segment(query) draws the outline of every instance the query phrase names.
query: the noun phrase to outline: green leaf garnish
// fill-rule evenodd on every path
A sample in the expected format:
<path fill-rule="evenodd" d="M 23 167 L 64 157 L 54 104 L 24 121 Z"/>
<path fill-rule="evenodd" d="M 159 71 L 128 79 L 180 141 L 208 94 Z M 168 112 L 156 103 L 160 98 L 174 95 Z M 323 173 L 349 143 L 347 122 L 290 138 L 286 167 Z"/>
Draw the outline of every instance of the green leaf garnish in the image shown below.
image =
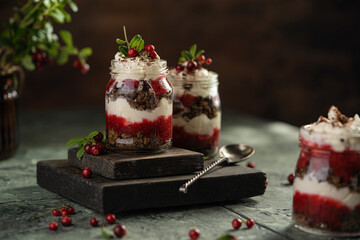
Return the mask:
<path fill-rule="evenodd" d="M 120 45 L 127 43 L 125 42 L 127 41 L 122 40 L 118 38 L 117 37 L 116 42 Z"/>
<path fill-rule="evenodd" d="M 200 50 L 197 52 L 196 53 L 197 47 L 197 46 L 198 45 L 194 44 L 190 47 L 189 51 L 185 50 L 184 50 L 181 52 L 181 56 L 178 61 L 178 65 L 179 64 L 184 61 L 193 61 L 199 58 L 199 56 L 206 52 L 204 50 Z"/>
<path fill-rule="evenodd" d="M 190 47 L 190 51 L 189 51 L 192 56 L 195 56 L 196 54 L 196 48 L 197 48 L 196 44 L 194 44 Z"/>
<path fill-rule="evenodd" d="M 67 46 L 73 46 L 73 42 L 71 33 L 68 31 L 62 30 L 59 32 L 62 39 L 64 41 Z"/>
<path fill-rule="evenodd" d="M 21 60 L 21 64 L 26 68 L 24 69 L 30 70 L 34 70 L 35 68 L 35 66 L 30 55 L 28 55 L 24 56 Z"/>
<path fill-rule="evenodd" d="M 116 39 L 117 44 L 119 44 L 119 52 L 125 57 L 129 57 L 128 52 L 128 50 L 132 48 L 136 48 L 136 52 L 145 58 L 147 58 L 149 57 L 140 53 L 141 52 L 143 51 L 145 44 L 144 40 L 142 39 L 141 35 L 138 34 L 133 37 L 129 43 L 128 40 L 126 33 L 126 29 L 124 25 L 124 36 L 125 40 L 123 40 L 119 38 Z"/>
<path fill-rule="evenodd" d="M 137 47 L 137 51 L 138 53 L 142 51 L 144 48 L 144 40 L 141 40 L 138 45 Z"/>
<path fill-rule="evenodd" d="M 129 48 L 133 48 L 138 45 L 138 44 L 142 39 L 140 35 L 135 35 L 137 36 L 134 36 L 132 40 L 131 40 L 129 44 Z"/>
<path fill-rule="evenodd" d="M 195 56 L 195 59 L 199 58 L 200 56 L 201 55 L 205 53 L 205 51 L 203 50 L 201 50 L 197 52 Z"/>
<path fill-rule="evenodd" d="M 125 46 L 123 45 L 119 47 L 119 51 L 126 57 L 128 57 L 128 48 Z"/>
<path fill-rule="evenodd" d="M 97 142 L 93 139 L 99 132 L 98 131 L 94 131 L 90 133 L 89 133 L 87 137 L 79 138 L 73 138 L 68 141 L 65 145 L 68 147 L 75 145 L 79 148 L 77 152 L 77 156 L 80 160 L 84 153 L 84 146 L 88 144 L 93 145 Z M 103 133 L 103 137 L 102 142 L 104 145 L 106 142 L 106 132 L 101 132 Z"/>
<path fill-rule="evenodd" d="M 79 55 L 87 57 L 92 55 L 92 49 L 88 47 L 81 49 Z"/>
<path fill-rule="evenodd" d="M 181 53 L 181 54 L 186 61 L 188 61 L 192 60 L 192 57 L 189 51 L 183 50 Z"/>
<path fill-rule="evenodd" d="M 234 238 L 234 236 L 228 234 L 223 236 L 222 236 L 216 239 L 217 240 L 232 240 L 230 239 Z"/>

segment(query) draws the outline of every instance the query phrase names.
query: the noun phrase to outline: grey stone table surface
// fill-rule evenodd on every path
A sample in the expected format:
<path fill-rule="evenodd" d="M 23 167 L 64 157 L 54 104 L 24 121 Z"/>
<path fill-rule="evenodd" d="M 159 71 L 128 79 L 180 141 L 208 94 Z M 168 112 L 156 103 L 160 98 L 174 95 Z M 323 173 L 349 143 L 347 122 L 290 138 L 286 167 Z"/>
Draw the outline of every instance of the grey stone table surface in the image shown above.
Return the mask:
<path fill-rule="evenodd" d="M 294 171 L 295 166 L 299 152 L 298 145 L 298 128 L 281 122 L 271 122 L 233 113 L 224 110 L 222 122 L 221 145 L 232 143 L 245 143 L 254 147 L 257 151 L 251 161 L 255 162 L 257 168 L 266 172 L 269 183 L 264 195 L 242 200 L 234 203 L 218 203 L 202 205 L 135 211 L 116 214 L 118 221 L 127 226 L 128 234 L 122 239 L 189 239 L 188 232 L 193 226 L 201 230 L 201 239 L 215 239 L 224 234 L 229 233 L 241 239 L 333 239 L 306 234 L 291 226 L 292 186 L 286 183 L 288 174 Z M 36 182 L 36 163 L 41 160 L 62 159 L 67 159 L 67 149 L 64 143 L 71 138 L 84 136 L 93 130 L 104 130 L 105 126 L 104 111 L 96 109 L 88 110 L 63 110 L 25 113 L 21 114 L 20 123 L 21 144 L 16 154 L 9 159 L 0 162 L 0 239 L 104 239 L 99 228 L 90 227 L 89 220 L 92 216 L 104 220 L 104 216 L 53 193 L 39 187 Z M 50 214 L 42 218 L 32 219 L 38 215 L 44 213 L 50 209 L 66 204 L 75 207 L 76 214 L 72 216 L 73 225 L 69 227 L 64 227 L 59 224 L 59 229 L 55 232 L 49 231 L 48 224 L 52 221 L 59 221 L 59 217 L 55 217 Z M 231 224 L 232 219 L 240 217 L 244 219 L 251 218 L 257 223 L 251 230 L 243 227 L 239 230 L 233 230 Z"/>

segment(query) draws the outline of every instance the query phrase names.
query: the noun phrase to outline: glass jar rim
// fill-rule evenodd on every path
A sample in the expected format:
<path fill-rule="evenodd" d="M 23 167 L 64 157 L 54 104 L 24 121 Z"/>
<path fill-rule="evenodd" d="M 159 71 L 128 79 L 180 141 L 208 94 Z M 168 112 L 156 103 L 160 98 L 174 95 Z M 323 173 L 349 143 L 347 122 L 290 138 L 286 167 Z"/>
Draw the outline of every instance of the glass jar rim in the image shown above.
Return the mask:
<path fill-rule="evenodd" d="M 173 82 L 174 85 L 181 85 L 185 83 L 192 84 L 200 84 L 205 85 L 210 84 L 208 85 L 215 84 L 219 85 L 218 74 L 212 71 L 209 71 L 210 74 L 206 76 L 187 75 L 177 74 L 171 73 L 171 69 L 170 72 L 167 77 L 168 77 L 169 80 Z"/>
<path fill-rule="evenodd" d="M 132 73 L 135 72 L 146 72 L 163 73 L 167 73 L 168 70 L 167 65 L 167 61 L 162 59 L 158 60 L 140 61 L 129 61 L 125 61 L 121 59 L 117 60 L 113 59 L 112 61 L 111 59 L 110 74 Z M 118 65 L 122 65 L 123 66 L 118 69 L 122 71 L 114 71 Z"/>

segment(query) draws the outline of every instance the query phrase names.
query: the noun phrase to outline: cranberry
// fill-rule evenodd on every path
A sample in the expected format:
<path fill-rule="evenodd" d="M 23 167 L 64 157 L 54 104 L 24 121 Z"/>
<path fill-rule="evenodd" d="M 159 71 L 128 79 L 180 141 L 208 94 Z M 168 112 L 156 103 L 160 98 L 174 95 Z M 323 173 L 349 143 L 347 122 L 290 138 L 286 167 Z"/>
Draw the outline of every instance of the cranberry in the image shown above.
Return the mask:
<path fill-rule="evenodd" d="M 82 170 L 82 174 L 84 178 L 90 178 L 92 176 L 92 172 L 90 168 L 85 168 Z"/>
<path fill-rule="evenodd" d="M 86 74 L 90 69 L 90 65 L 86 63 L 81 67 L 81 70 L 80 68 L 81 73 Z"/>
<path fill-rule="evenodd" d="M 88 154 L 92 153 L 91 152 L 91 145 L 90 144 L 86 144 L 84 147 L 84 152 Z"/>
<path fill-rule="evenodd" d="M 232 221 L 232 225 L 234 229 L 239 229 L 241 227 L 242 223 L 243 222 L 239 219 L 235 219 Z"/>
<path fill-rule="evenodd" d="M 60 215 L 60 212 L 58 210 L 54 209 L 52 212 L 53 215 L 56 216 Z"/>
<path fill-rule="evenodd" d="M 106 217 L 106 221 L 111 224 L 115 223 L 116 219 L 115 215 L 113 214 L 107 214 Z"/>
<path fill-rule="evenodd" d="M 101 142 L 103 138 L 103 133 L 99 131 L 97 135 L 94 137 L 92 138 L 97 142 Z"/>
<path fill-rule="evenodd" d="M 58 224 L 55 222 L 51 222 L 49 225 L 49 229 L 52 231 L 56 231 L 58 228 Z"/>
<path fill-rule="evenodd" d="M 61 210 L 60 212 L 62 216 L 67 216 L 68 214 L 67 210 Z"/>
<path fill-rule="evenodd" d="M 291 184 L 293 184 L 294 180 L 294 174 L 292 173 L 288 175 L 288 182 Z"/>
<path fill-rule="evenodd" d="M 40 51 L 37 51 L 35 56 L 37 57 L 35 59 L 37 60 L 35 61 L 42 62 L 44 58 L 46 55 L 42 54 L 44 53 Z"/>
<path fill-rule="evenodd" d="M 90 221 L 91 226 L 95 227 L 96 226 L 98 225 L 98 220 L 95 216 L 94 218 L 91 218 Z"/>
<path fill-rule="evenodd" d="M 144 49 L 150 53 L 154 51 L 155 51 L 155 49 L 154 45 L 147 45 L 143 48 L 146 48 Z"/>
<path fill-rule="evenodd" d="M 150 57 L 153 59 L 157 58 L 158 55 L 157 54 L 155 51 L 151 51 L 153 52 L 150 52 Z"/>
<path fill-rule="evenodd" d="M 186 67 L 188 71 L 192 71 L 197 67 L 197 63 L 194 61 L 189 61 Z"/>
<path fill-rule="evenodd" d="M 184 67 L 180 64 L 178 64 L 178 66 L 177 64 L 175 68 L 177 72 L 180 72 L 184 70 Z"/>
<path fill-rule="evenodd" d="M 105 152 L 106 152 L 106 148 L 104 144 L 101 142 L 96 142 L 96 146 L 98 146 L 100 150 L 100 152 L 101 154 Z"/>
<path fill-rule="evenodd" d="M 128 55 L 131 57 L 135 57 L 137 53 L 135 49 L 134 48 L 130 48 L 128 51 Z"/>
<path fill-rule="evenodd" d="M 68 208 L 66 206 L 62 206 L 60 209 L 60 211 L 66 210 Z"/>
<path fill-rule="evenodd" d="M 199 61 L 197 61 L 197 68 L 201 68 L 202 67 L 202 63 Z"/>
<path fill-rule="evenodd" d="M 198 239 L 200 235 L 200 231 L 196 228 L 194 228 L 190 230 L 189 233 L 189 237 L 194 240 L 194 239 Z"/>
<path fill-rule="evenodd" d="M 252 168 L 256 168 L 256 166 L 254 162 L 248 162 L 247 165 L 247 167 Z"/>
<path fill-rule="evenodd" d="M 249 218 L 246 222 L 247 227 L 250 228 L 254 226 L 255 224 L 254 220 L 250 219 Z"/>
<path fill-rule="evenodd" d="M 43 68 L 43 64 L 41 62 L 37 62 L 36 61 L 35 66 L 37 70 L 42 70 Z"/>
<path fill-rule="evenodd" d="M 64 216 L 61 220 L 62 225 L 65 226 L 70 226 L 72 221 L 71 222 L 71 218 L 67 216 Z"/>
<path fill-rule="evenodd" d="M 266 183 L 265 181 L 266 187 L 268 184 L 268 179 L 266 179 Z"/>
<path fill-rule="evenodd" d="M 204 63 L 206 58 L 205 57 L 204 55 L 200 55 L 198 59 L 199 62 Z"/>
<path fill-rule="evenodd" d="M 96 156 L 100 154 L 100 148 L 96 145 L 92 145 L 90 150 L 92 155 Z"/>
<path fill-rule="evenodd" d="M 73 213 L 74 215 L 75 211 L 73 207 L 69 207 L 67 210 L 68 214 L 72 215 Z"/>
<path fill-rule="evenodd" d="M 73 61 L 73 66 L 74 68 L 78 68 L 82 67 L 82 66 L 81 62 L 78 58 Z"/>
<path fill-rule="evenodd" d="M 212 64 L 212 59 L 211 58 L 207 58 L 205 62 L 206 62 L 207 66 L 208 65 Z"/>
<path fill-rule="evenodd" d="M 127 231 L 125 226 L 120 224 L 119 224 L 115 226 L 113 230 L 114 234 L 119 238 L 120 238 L 126 235 Z"/>

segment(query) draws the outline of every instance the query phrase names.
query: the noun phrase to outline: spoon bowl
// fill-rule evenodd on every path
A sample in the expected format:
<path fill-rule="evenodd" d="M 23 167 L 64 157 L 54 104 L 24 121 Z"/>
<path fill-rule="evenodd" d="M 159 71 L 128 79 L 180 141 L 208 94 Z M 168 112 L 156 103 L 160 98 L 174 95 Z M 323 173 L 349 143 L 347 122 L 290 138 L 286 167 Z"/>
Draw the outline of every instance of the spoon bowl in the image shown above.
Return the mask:
<path fill-rule="evenodd" d="M 234 144 L 230 145 L 226 145 L 222 147 L 221 148 L 219 152 L 221 157 L 225 157 L 228 164 L 229 163 L 235 163 L 243 161 L 249 158 L 253 155 L 255 151 L 253 147 L 243 144 Z"/>

